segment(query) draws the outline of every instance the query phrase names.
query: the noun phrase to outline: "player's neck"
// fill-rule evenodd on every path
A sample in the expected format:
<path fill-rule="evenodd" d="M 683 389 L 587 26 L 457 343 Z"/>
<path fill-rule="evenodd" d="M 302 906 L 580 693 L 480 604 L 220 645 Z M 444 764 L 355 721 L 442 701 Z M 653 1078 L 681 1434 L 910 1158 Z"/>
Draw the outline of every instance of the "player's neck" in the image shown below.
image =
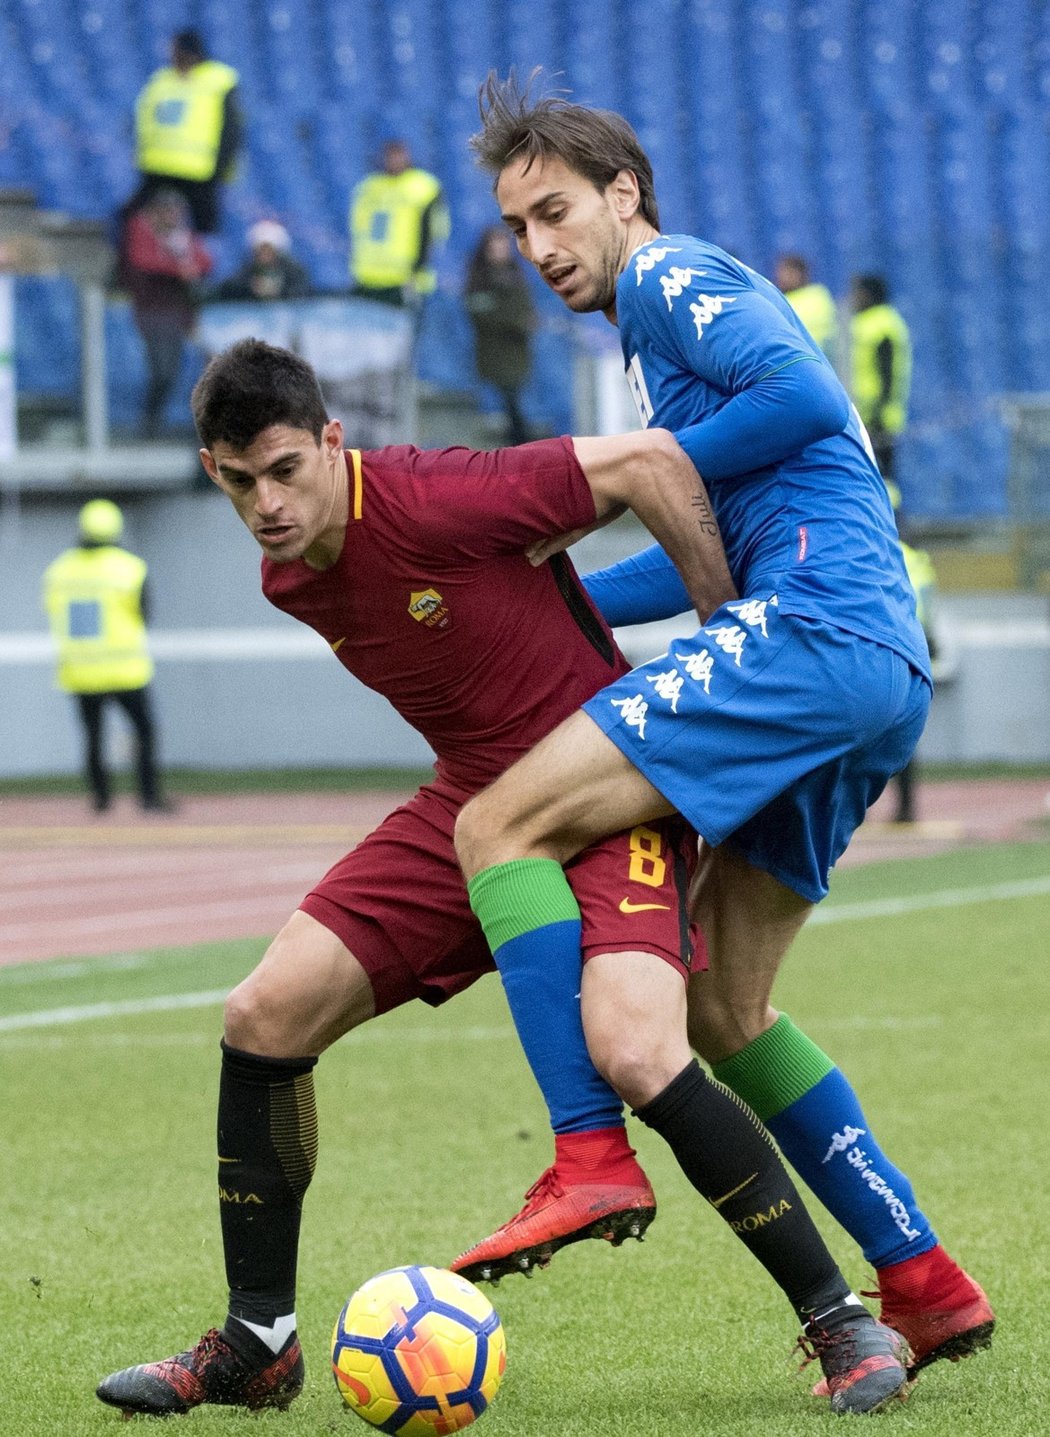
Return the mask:
<path fill-rule="evenodd" d="M 318 571 L 329 569 L 337 562 L 344 546 L 349 515 L 349 482 L 344 452 L 339 451 L 337 462 L 329 463 L 328 470 L 330 482 L 328 507 L 318 536 L 303 553 L 302 557 L 307 566 Z"/>
<path fill-rule="evenodd" d="M 623 232 L 623 243 L 618 271 L 621 275 L 626 268 L 632 255 L 638 248 L 656 238 L 660 232 L 637 211 L 626 225 Z M 602 312 L 609 322 L 615 326 L 618 323 L 614 290 L 613 301 Z"/>

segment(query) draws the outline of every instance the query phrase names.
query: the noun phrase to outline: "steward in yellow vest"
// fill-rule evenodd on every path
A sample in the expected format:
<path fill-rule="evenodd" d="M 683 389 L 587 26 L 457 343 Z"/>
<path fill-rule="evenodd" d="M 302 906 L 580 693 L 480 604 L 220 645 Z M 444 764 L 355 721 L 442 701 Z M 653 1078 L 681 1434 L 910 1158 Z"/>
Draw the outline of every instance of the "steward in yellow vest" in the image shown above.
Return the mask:
<path fill-rule="evenodd" d="M 409 304 L 434 291 L 437 277 L 428 261 L 435 247 L 447 238 L 450 226 L 439 180 L 430 173 L 411 166 L 408 148 L 402 141 L 390 141 L 383 148 L 381 170 L 367 176 L 354 188 L 349 215 L 350 245 L 350 271 L 354 293 L 396 305 Z"/>
<path fill-rule="evenodd" d="M 811 281 L 808 263 L 800 254 L 785 254 L 777 260 L 774 275 L 775 282 L 806 328 L 812 338 L 835 365 L 838 357 L 838 316 L 834 299 L 827 286 Z"/>
<path fill-rule="evenodd" d="M 851 288 L 851 380 L 853 401 L 871 438 L 877 461 L 885 479 L 892 477 L 897 439 L 906 426 L 911 383 L 912 359 L 910 332 L 901 314 L 889 303 L 886 282 L 878 275 L 860 275 L 854 278 Z"/>
<path fill-rule="evenodd" d="M 172 41 L 172 65 L 156 70 L 140 93 L 136 105 L 136 162 L 142 178 L 141 187 L 125 207 L 125 215 L 135 211 L 159 188 L 179 188 L 189 202 L 196 231 L 211 234 L 219 228 L 218 186 L 228 177 L 241 141 L 242 126 L 238 100 L 238 73 L 230 66 L 207 58 L 200 36 L 191 30 L 179 32 Z"/>
<path fill-rule="evenodd" d="M 43 600 L 57 652 L 57 685 L 77 699 L 85 737 L 85 771 L 98 812 L 110 806 L 111 786 L 103 751 L 103 713 L 106 702 L 113 699 L 127 714 L 138 740 L 137 762 L 141 802 L 144 808 L 166 808 L 159 791 L 154 753 L 154 731 L 147 691 L 155 669 L 148 649 L 144 597 L 147 566 L 142 559 L 117 545 L 124 527 L 120 509 L 108 500 L 96 499 L 83 506 L 79 516 L 80 542 L 49 564 L 43 578 Z"/>

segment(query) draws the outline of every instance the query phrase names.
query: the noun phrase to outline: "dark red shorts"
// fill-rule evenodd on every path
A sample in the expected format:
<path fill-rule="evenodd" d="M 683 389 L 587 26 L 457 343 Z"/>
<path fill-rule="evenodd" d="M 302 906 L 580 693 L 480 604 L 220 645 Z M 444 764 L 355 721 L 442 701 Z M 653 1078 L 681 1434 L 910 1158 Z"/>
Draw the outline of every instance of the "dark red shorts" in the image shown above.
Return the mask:
<path fill-rule="evenodd" d="M 468 903 L 466 889 L 453 847 L 453 827 L 463 800 L 428 785 L 390 815 L 361 844 L 334 865 L 299 907 L 334 933 L 364 967 L 373 986 L 377 1012 L 389 1011 L 415 997 L 436 1006 L 495 968 L 487 944 Z M 620 833 L 593 846 L 567 866 L 566 874 L 581 908 L 583 959 L 605 952 L 646 951 L 663 958 L 685 976 L 707 963 L 701 936 L 687 921 L 687 887 L 696 862 L 696 833 L 676 817 Z"/>

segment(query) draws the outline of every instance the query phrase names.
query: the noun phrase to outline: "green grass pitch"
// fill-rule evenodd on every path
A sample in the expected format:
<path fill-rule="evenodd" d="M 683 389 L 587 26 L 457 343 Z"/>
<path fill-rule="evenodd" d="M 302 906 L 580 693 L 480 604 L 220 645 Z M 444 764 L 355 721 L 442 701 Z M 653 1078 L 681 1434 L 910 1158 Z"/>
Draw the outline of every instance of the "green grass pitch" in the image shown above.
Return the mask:
<path fill-rule="evenodd" d="M 0 969 L 0 1204 L 0 1432 L 6 1437 L 123 1433 L 119 1415 L 93 1398 L 94 1384 L 111 1369 L 177 1352 L 224 1316 L 224 1288 L 215 1197 L 214 1112 L 222 993 L 248 971 L 265 946 L 262 940 Z M 878 1419 L 879 1431 L 947 1437 L 1039 1437 L 1050 1429 L 1047 1112 L 1050 1023 L 1050 842 L 845 870 L 787 963 L 775 998 L 853 1077 L 884 1146 L 909 1173 L 944 1242 L 987 1286 L 1000 1318 L 994 1349 L 954 1368 L 941 1363 L 924 1375 L 907 1404 Z M 322 1153 L 305 1211 L 298 1307 L 308 1369 L 306 1392 L 286 1415 L 206 1408 L 176 1422 L 190 1434 L 350 1434 L 367 1429 L 342 1408 L 326 1365 L 331 1326 L 347 1293 L 380 1268 L 413 1261 L 443 1264 L 510 1214 L 549 1158 L 544 1115 L 514 1038 L 496 979 L 488 979 L 438 1013 L 416 1005 L 370 1025 L 329 1052 L 317 1069 Z M 793 1437 L 841 1429 L 843 1422 L 807 1396 L 812 1370 L 800 1377 L 788 1357 L 796 1329 L 786 1302 L 682 1179 L 654 1135 L 632 1123 L 633 1136 L 660 1196 L 660 1213 L 644 1245 L 579 1244 L 532 1281 L 510 1278 L 492 1293 L 507 1330 L 509 1359 L 503 1390 L 477 1430 L 491 1437 Z M 858 1252 L 830 1220 L 820 1220 L 836 1255 L 857 1289 L 871 1284 Z"/>

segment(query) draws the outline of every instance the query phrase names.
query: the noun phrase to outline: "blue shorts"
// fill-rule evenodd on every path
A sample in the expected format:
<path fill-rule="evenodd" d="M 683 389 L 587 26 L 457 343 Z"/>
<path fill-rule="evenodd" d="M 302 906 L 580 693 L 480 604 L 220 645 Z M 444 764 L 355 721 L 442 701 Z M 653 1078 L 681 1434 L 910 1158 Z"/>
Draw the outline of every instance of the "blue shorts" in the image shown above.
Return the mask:
<path fill-rule="evenodd" d="M 829 872 L 889 779 L 907 765 L 924 726 L 932 692 L 927 680 L 891 649 L 818 620 L 782 613 L 775 597 L 741 600 L 722 606 L 701 631 L 671 644 L 668 653 L 630 672 L 588 701 L 583 708 L 626 756 L 713 847 L 727 840 L 749 861 L 814 903 L 827 895 Z"/>

